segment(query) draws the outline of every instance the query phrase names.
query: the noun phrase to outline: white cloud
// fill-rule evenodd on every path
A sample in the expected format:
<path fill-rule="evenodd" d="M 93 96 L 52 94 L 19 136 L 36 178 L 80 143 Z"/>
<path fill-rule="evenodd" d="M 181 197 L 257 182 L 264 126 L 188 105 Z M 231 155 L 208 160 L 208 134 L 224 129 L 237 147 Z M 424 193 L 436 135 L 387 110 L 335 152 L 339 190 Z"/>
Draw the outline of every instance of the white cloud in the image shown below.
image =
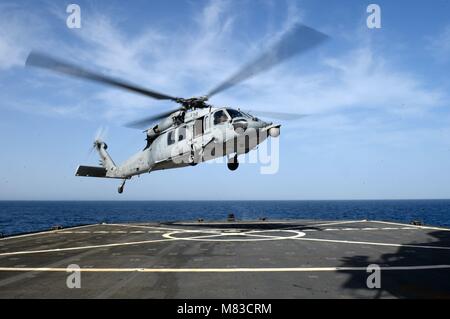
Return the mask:
<path fill-rule="evenodd" d="M 432 37 L 428 37 L 429 43 L 429 49 L 434 57 L 440 62 L 448 62 L 450 59 L 450 25 L 447 25 L 440 33 Z"/>
<path fill-rule="evenodd" d="M 16 4 L 0 4 L 0 70 L 6 70 L 18 66 L 23 66 L 27 54 L 31 47 L 39 45 L 39 34 L 45 30 L 45 23 L 34 14 L 28 12 Z"/>
<path fill-rule="evenodd" d="M 198 94 L 204 94 L 206 90 L 210 88 L 211 74 L 216 75 L 222 79 L 229 70 L 232 63 L 223 52 L 226 47 L 225 43 L 232 43 L 233 16 L 229 14 L 229 2 L 223 1 L 211 1 L 193 20 L 188 29 L 159 31 L 155 26 L 146 28 L 142 32 L 131 35 L 126 33 L 110 17 L 99 13 L 93 16 L 83 18 L 83 27 L 73 34 L 81 40 L 82 46 L 67 47 L 67 53 L 82 65 L 86 64 L 108 74 L 121 77 L 136 84 L 169 94 L 186 97 L 192 96 L 196 90 Z M 99 88 L 98 93 L 89 98 L 108 106 L 105 116 L 111 120 L 119 118 L 123 122 L 123 116 L 131 117 L 136 111 L 148 109 L 149 106 L 167 106 L 168 102 L 157 101 L 115 89 L 105 88 Z M 161 107 L 154 110 L 161 110 Z"/>
<path fill-rule="evenodd" d="M 402 114 L 421 114 L 434 107 L 440 106 L 449 99 L 444 90 L 436 88 L 430 88 L 415 74 L 397 69 L 381 57 L 375 55 L 373 51 L 367 47 L 353 49 L 349 52 L 332 58 L 324 57 L 319 59 L 317 69 L 318 71 L 304 75 L 301 70 L 295 70 L 284 67 L 270 74 L 251 81 L 247 84 L 248 88 L 247 92 L 242 93 L 243 101 L 266 110 L 275 107 L 288 111 L 313 114 L 328 112 L 335 112 L 353 108 L 359 110 L 371 109 Z M 239 99 L 229 97 L 228 101 L 233 104 L 239 103 Z"/>
<path fill-rule="evenodd" d="M 64 43 L 59 50 L 55 48 L 52 53 L 67 55 L 79 63 L 128 80 L 137 84 L 170 94 L 186 97 L 203 93 L 228 76 L 272 39 L 280 35 L 276 29 L 250 44 L 238 35 L 240 31 L 235 27 L 238 13 L 229 1 L 217 0 L 210 2 L 194 16 L 190 24 L 183 25 L 183 29 L 159 30 L 156 25 L 150 25 L 139 33 L 128 34 L 115 17 L 100 13 L 83 16 L 83 27 L 71 33 L 79 40 L 75 45 Z M 344 53 L 331 50 L 323 53 L 319 50 L 312 55 L 292 61 L 265 74 L 257 77 L 215 97 L 211 103 L 226 104 L 243 108 L 314 114 L 340 113 L 344 110 L 372 110 L 403 115 L 419 116 L 448 101 L 448 95 L 441 88 L 429 88 L 426 83 L 419 75 L 399 69 L 384 55 L 374 51 L 370 44 L 364 41 Z M 96 104 L 106 119 L 123 121 L 124 117 L 131 119 L 153 106 L 155 112 L 170 107 L 170 103 L 152 100 L 119 90 L 95 86 L 96 93 L 81 96 L 83 102 L 76 107 L 83 113 L 82 105 Z M 280 29 L 285 30 L 304 17 L 294 2 L 288 2 L 285 19 Z M 4 46 L 13 58 L 6 58 L 16 64 L 22 63 L 25 49 L 20 46 L 10 48 L 9 42 L 3 40 Z M 10 39 L 29 39 L 28 29 L 34 29 L 16 22 Z M 350 41 L 338 38 L 332 41 Z M 65 15 L 59 14 L 61 19 L 65 19 Z"/>

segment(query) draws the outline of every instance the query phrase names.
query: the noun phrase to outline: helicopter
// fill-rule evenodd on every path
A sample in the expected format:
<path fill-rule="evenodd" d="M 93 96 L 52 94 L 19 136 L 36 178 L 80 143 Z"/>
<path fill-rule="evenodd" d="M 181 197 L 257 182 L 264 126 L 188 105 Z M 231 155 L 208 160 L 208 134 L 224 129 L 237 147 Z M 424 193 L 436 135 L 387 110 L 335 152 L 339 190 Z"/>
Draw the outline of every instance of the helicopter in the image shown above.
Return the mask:
<path fill-rule="evenodd" d="M 160 170 L 193 166 L 220 157 L 227 156 L 227 168 L 233 172 L 239 167 L 238 156 L 250 152 L 269 137 L 279 138 L 281 125 L 262 120 L 248 112 L 229 107 L 217 107 L 208 103 L 211 97 L 230 88 L 299 54 L 307 51 L 328 40 L 328 35 L 302 24 L 295 24 L 276 41 L 269 49 L 262 53 L 203 96 L 187 98 L 176 97 L 155 91 L 115 78 L 87 70 L 73 64 L 33 50 L 28 56 L 25 65 L 49 70 L 76 78 L 88 80 L 133 92 L 158 100 L 168 100 L 179 104 L 178 108 L 159 114 L 151 116 L 126 124 L 127 127 L 140 128 L 146 135 L 146 144 L 144 148 L 120 165 L 116 165 L 107 151 L 108 145 L 100 138 L 96 138 L 93 147 L 98 153 L 100 158 L 100 166 L 78 166 L 75 176 L 118 179 L 122 180 L 117 193 L 123 193 L 126 181 L 135 176 Z M 258 112 L 265 117 L 284 119 L 296 119 L 305 115 L 273 112 Z"/>

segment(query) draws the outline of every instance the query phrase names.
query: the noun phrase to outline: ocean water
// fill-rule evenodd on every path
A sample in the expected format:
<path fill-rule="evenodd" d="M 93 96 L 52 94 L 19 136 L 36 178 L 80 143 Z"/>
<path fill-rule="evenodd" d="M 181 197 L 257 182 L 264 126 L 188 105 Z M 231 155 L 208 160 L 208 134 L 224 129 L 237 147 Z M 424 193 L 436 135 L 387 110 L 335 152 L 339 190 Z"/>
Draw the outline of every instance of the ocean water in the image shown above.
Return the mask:
<path fill-rule="evenodd" d="M 196 220 L 200 218 L 206 220 L 224 220 L 229 213 L 233 213 L 238 220 L 252 220 L 261 218 L 276 219 L 307 219 L 330 220 L 361 219 L 396 221 L 408 223 L 414 220 L 419 220 L 428 225 L 443 226 L 450 226 L 450 200 L 369 200 L 365 201 L 0 201 L 0 234 L 5 235 L 47 230 L 56 225 L 60 225 L 65 227 L 85 224 L 105 222 L 131 222 Z"/>

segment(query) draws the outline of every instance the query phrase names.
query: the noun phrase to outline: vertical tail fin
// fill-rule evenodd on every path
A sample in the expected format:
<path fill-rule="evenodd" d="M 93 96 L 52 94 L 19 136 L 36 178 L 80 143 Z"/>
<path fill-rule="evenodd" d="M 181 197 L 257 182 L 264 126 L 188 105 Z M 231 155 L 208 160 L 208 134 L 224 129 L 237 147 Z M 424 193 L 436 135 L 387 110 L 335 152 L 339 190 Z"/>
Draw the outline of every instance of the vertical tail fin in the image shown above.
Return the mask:
<path fill-rule="evenodd" d="M 111 158 L 107 151 L 107 144 L 100 140 L 95 140 L 94 145 L 95 149 L 98 151 L 100 158 L 100 165 L 110 171 L 116 168 L 116 166 L 114 162 Z"/>

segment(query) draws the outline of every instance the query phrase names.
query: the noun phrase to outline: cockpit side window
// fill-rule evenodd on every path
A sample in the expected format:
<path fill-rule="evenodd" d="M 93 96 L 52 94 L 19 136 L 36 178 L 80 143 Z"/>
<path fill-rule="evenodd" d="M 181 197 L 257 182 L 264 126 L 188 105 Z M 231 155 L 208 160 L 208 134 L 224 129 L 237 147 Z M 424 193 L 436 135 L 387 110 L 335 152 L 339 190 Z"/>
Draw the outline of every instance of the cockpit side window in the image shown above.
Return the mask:
<path fill-rule="evenodd" d="M 181 141 L 185 139 L 186 137 L 186 127 L 184 126 L 179 128 L 178 129 L 178 141 Z"/>
<path fill-rule="evenodd" d="M 214 125 L 217 125 L 228 121 L 228 117 L 224 110 L 218 110 L 214 115 Z"/>
<path fill-rule="evenodd" d="M 170 145 L 174 144 L 175 142 L 175 137 L 174 130 L 173 130 L 169 132 L 168 131 L 167 138 L 167 144 Z"/>
<path fill-rule="evenodd" d="M 228 114 L 232 117 L 230 118 L 243 117 L 245 116 L 239 111 L 232 109 L 227 109 Z"/>

